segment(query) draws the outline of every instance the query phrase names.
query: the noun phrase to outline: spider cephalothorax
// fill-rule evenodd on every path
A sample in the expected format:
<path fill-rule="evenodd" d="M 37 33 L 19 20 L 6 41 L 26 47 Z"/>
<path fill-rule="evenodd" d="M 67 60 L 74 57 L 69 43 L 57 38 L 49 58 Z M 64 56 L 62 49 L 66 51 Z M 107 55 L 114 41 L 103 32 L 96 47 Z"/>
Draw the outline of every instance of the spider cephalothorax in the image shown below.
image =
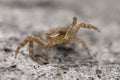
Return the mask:
<path fill-rule="evenodd" d="M 46 36 L 47 40 L 44 40 L 39 37 L 33 35 L 28 37 L 21 43 L 20 44 L 16 50 L 15 53 L 15 57 L 17 57 L 18 52 L 21 47 L 25 46 L 25 43 L 26 45 L 29 41 L 29 54 L 32 59 L 38 63 L 41 63 L 41 61 L 39 61 L 34 57 L 33 52 L 33 42 L 35 42 L 40 46 L 43 48 L 49 48 L 56 47 L 61 45 L 68 44 L 72 41 L 78 42 L 82 44 L 83 48 L 84 47 L 90 57 L 90 55 L 89 50 L 87 46 L 83 40 L 79 38 L 76 37 L 76 35 L 78 31 L 80 28 L 84 28 L 93 29 L 99 32 L 101 31 L 96 27 L 90 24 L 87 24 L 83 23 L 77 24 L 77 18 L 75 17 L 74 16 L 72 24 L 67 27 L 63 28 L 61 28 L 53 29 L 46 33 Z M 41 56 L 45 54 L 42 53 L 42 49 L 41 52 L 39 55 L 41 55 Z"/>

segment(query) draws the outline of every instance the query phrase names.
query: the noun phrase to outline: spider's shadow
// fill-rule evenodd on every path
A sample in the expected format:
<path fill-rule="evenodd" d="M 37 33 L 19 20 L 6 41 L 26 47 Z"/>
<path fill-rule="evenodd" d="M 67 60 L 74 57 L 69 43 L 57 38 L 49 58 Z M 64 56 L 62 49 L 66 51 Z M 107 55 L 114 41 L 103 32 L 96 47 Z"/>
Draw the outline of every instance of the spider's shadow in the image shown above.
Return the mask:
<path fill-rule="evenodd" d="M 63 45 L 63 46 L 59 46 L 55 48 L 57 52 L 56 52 L 55 56 L 54 54 L 55 59 L 59 59 L 59 63 L 68 63 L 75 64 L 76 62 L 80 62 L 80 60 L 83 61 L 87 60 L 87 59 L 86 55 L 81 55 L 83 54 L 79 53 L 80 52 L 75 50 L 75 46 L 68 46 L 70 47 Z"/>

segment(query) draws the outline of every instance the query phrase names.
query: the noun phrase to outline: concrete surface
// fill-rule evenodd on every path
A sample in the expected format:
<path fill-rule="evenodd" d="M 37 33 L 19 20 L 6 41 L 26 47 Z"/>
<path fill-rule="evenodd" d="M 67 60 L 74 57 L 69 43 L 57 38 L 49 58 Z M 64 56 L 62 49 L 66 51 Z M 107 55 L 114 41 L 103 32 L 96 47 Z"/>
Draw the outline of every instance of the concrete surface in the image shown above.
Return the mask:
<path fill-rule="evenodd" d="M 61 0 L 35 0 L 34 2 L 31 0 L 30 1 L 26 0 L 0 0 L 0 80 L 120 80 L 120 17 L 119 15 L 120 11 L 119 0 L 65 0 L 67 1 Z M 27 36 L 41 32 L 46 32 L 52 28 L 60 27 L 64 27 L 72 22 L 72 18 L 75 16 L 78 17 L 78 22 L 81 23 L 81 22 L 88 23 L 95 25 L 99 28 L 100 28 L 101 32 L 99 33 L 95 31 L 86 29 L 81 29 L 77 35 L 79 37 L 83 39 L 89 47 L 90 48 L 90 52 L 93 57 L 93 59 L 89 59 L 88 56 L 83 48 L 80 44 L 70 44 L 67 48 L 65 47 L 56 48 L 48 49 L 44 49 L 45 53 L 48 55 L 48 59 L 50 59 L 51 63 L 45 65 L 41 65 L 36 63 L 32 60 L 31 59 L 28 54 L 28 46 L 22 48 L 17 58 L 15 60 L 14 56 L 14 52 L 20 42 L 22 42 Z M 38 52 L 36 48 L 35 47 L 35 52 Z"/>

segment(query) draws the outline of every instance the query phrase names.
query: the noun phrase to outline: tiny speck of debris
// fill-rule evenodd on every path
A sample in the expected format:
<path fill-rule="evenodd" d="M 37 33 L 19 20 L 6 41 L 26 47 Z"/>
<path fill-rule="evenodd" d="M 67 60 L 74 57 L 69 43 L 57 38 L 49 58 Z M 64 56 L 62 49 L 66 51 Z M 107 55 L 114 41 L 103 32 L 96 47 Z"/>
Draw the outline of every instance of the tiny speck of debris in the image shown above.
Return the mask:
<path fill-rule="evenodd" d="M 61 78 L 62 77 L 60 73 L 57 73 L 56 76 L 57 78 Z"/>
<path fill-rule="evenodd" d="M 98 69 L 96 70 L 96 74 L 102 74 L 102 71 Z"/>
<path fill-rule="evenodd" d="M 31 74 L 34 76 L 36 74 Z"/>
<path fill-rule="evenodd" d="M 4 48 L 4 50 L 3 48 L 4 52 L 12 52 L 12 49 L 8 48 Z"/>
<path fill-rule="evenodd" d="M 36 69 L 40 67 L 41 66 L 33 66 L 35 70 Z"/>
<path fill-rule="evenodd" d="M 102 78 L 100 77 L 102 76 L 98 75 L 97 74 L 98 78 Z"/>
<path fill-rule="evenodd" d="M 62 73 L 66 74 L 68 72 L 65 71 Z"/>
<path fill-rule="evenodd" d="M 89 80 L 94 80 L 94 78 L 92 77 L 88 77 L 91 79 Z"/>
<path fill-rule="evenodd" d="M 43 62 L 44 65 L 50 64 L 47 62 Z"/>
<path fill-rule="evenodd" d="M 16 68 L 18 66 L 16 65 L 11 65 L 10 68 Z"/>
<path fill-rule="evenodd" d="M 7 61 L 5 58 L 3 61 Z"/>

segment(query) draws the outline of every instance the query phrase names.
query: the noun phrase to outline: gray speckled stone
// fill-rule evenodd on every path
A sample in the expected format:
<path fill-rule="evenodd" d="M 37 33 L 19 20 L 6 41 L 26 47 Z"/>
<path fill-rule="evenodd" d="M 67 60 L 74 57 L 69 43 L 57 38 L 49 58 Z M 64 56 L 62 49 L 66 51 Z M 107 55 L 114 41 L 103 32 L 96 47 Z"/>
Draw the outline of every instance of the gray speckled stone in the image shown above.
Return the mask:
<path fill-rule="evenodd" d="M 73 0 L 75 1 L 69 0 L 65 0 L 67 1 L 61 0 L 56 1 L 54 0 L 49 1 L 47 0 L 43 1 L 35 0 L 35 2 L 26 0 L 19 1 L 15 0 L 10 0 L 8 4 L 7 0 L 6 1 L 0 0 L 0 55 L 0 80 L 119 80 L 120 78 L 120 22 L 120 18 L 119 13 L 120 9 L 119 5 L 120 1 L 116 0 L 112 1 L 113 0 L 90 0 L 92 1 L 84 0 Z M 31 60 L 31 59 L 28 54 L 28 46 L 25 47 L 21 49 L 16 60 L 14 57 L 14 52 L 19 43 L 24 40 L 27 36 L 33 34 L 33 33 L 44 32 L 52 28 L 60 27 L 65 26 L 71 23 L 72 19 L 73 15 L 78 17 L 78 22 L 90 23 L 99 27 L 101 31 L 100 33 L 96 32 L 92 30 L 82 29 L 78 32 L 77 36 L 83 39 L 89 47 L 90 48 L 90 52 L 93 57 L 93 59 L 89 59 L 88 56 L 81 45 L 76 44 L 71 46 L 74 50 L 69 52 L 64 50 L 60 50 L 56 48 L 50 49 L 45 49 L 45 53 L 48 55 L 49 59 L 53 58 L 53 62 L 49 64 L 45 65 L 40 65 Z M 68 57 L 64 58 L 65 53 Z M 54 60 L 53 57 L 57 57 Z M 17 4 L 13 4 L 16 3 L 17 1 Z"/>

